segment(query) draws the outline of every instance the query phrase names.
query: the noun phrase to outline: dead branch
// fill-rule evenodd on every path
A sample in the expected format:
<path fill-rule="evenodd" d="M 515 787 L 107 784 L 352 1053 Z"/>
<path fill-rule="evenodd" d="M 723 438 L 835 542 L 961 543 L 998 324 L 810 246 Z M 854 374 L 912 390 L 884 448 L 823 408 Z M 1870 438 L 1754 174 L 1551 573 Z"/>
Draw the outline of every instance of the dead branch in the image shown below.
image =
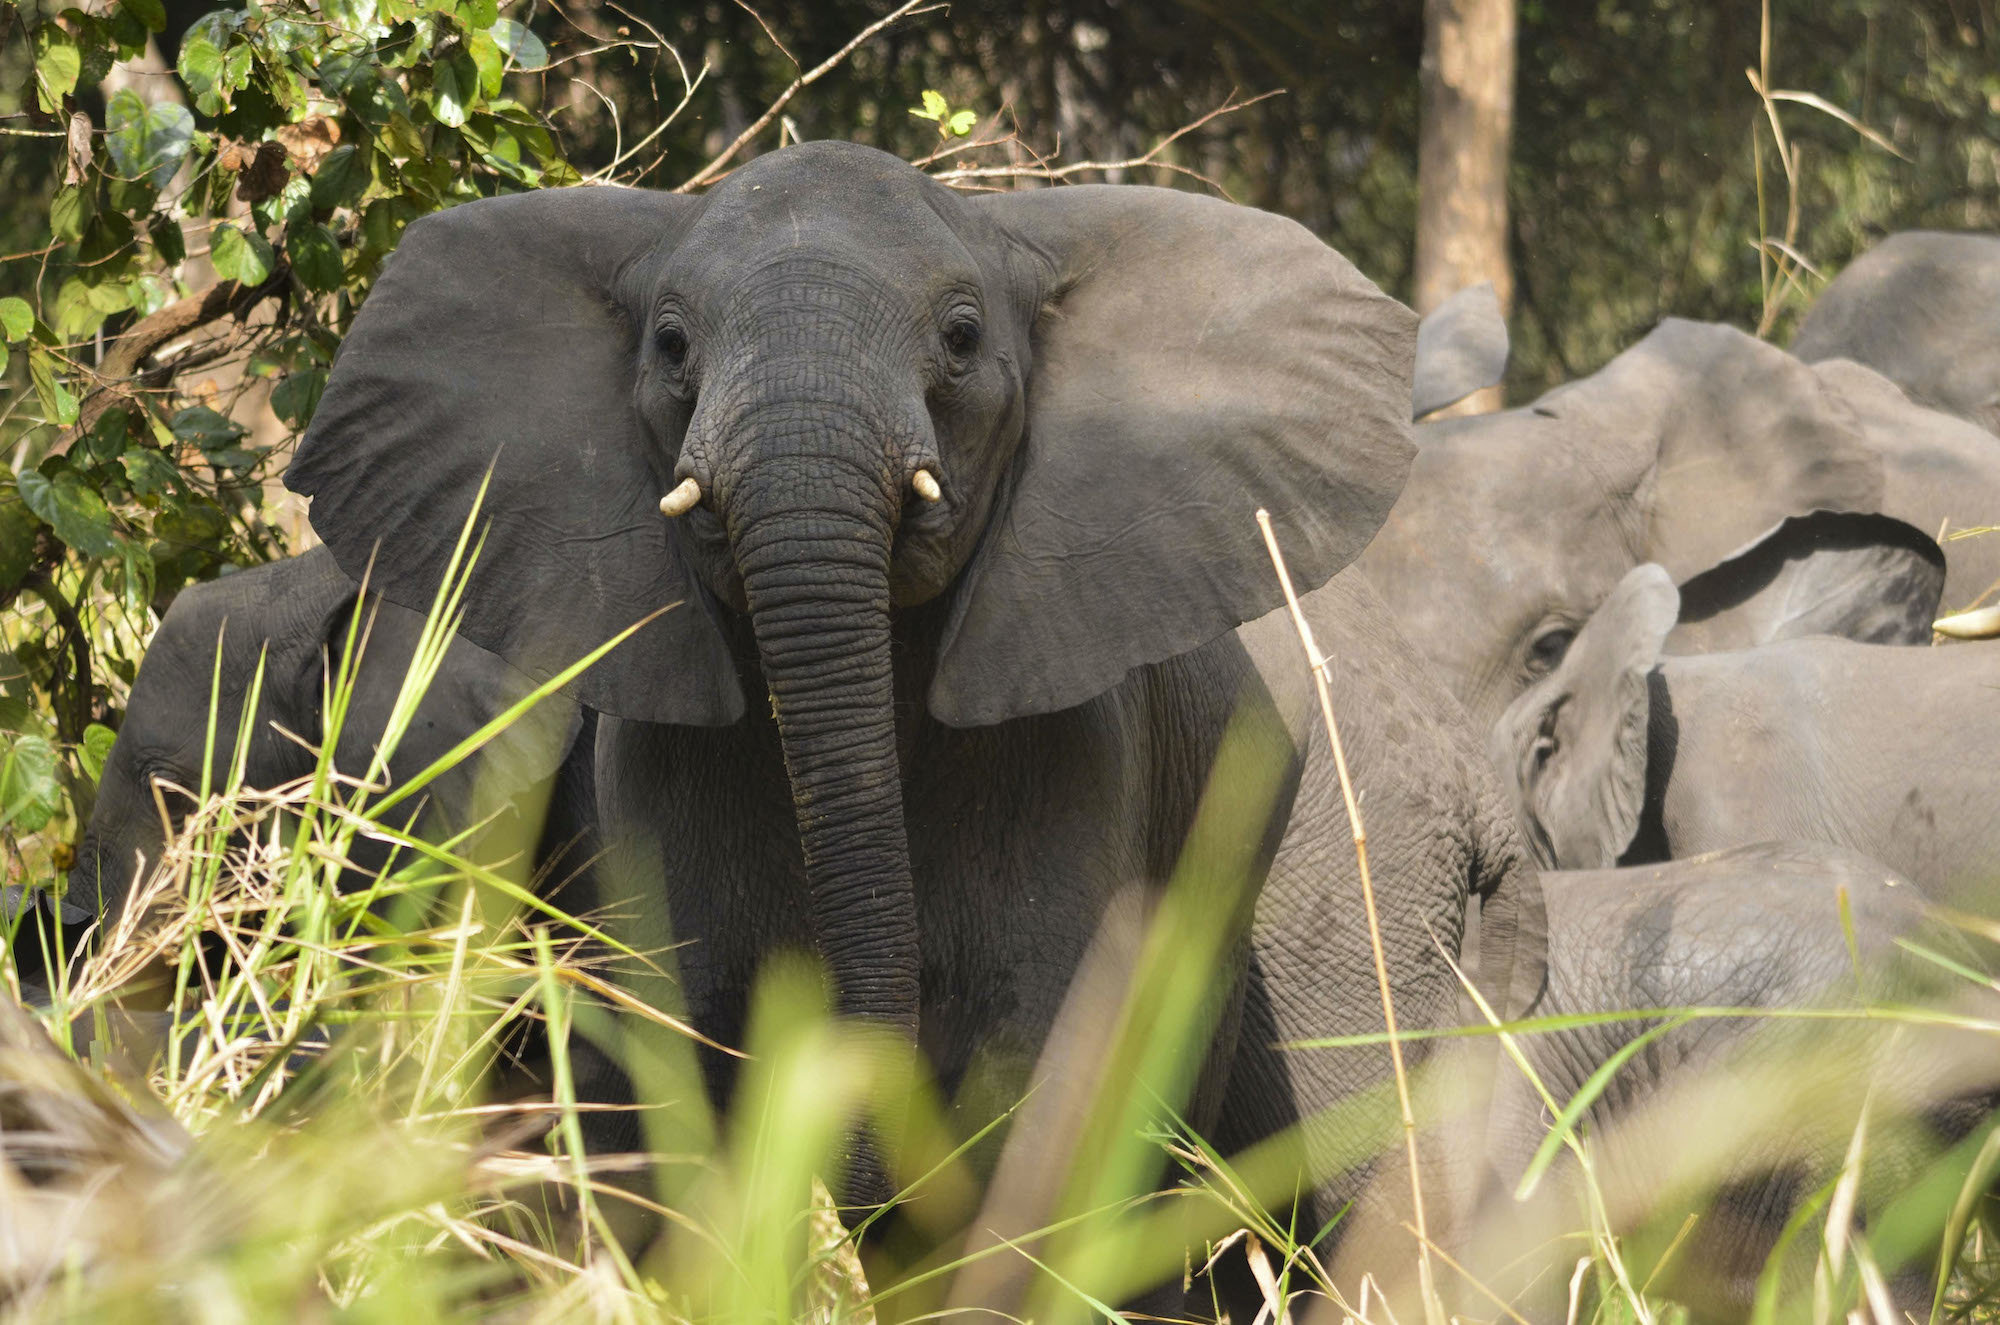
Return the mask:
<path fill-rule="evenodd" d="M 828 59 L 799 77 L 766 108 L 763 113 L 720 153 L 694 175 L 671 191 L 677 193 L 690 192 L 712 182 L 746 145 L 778 119 L 784 108 L 796 94 L 839 66 L 857 48 L 878 33 L 904 17 L 943 8 L 942 4 L 923 5 L 923 0 L 906 0 L 897 9 L 866 27 Z"/>
<path fill-rule="evenodd" d="M 1056 166 L 1043 161 L 991 166 L 966 166 L 938 172 L 932 176 L 941 182 L 957 185 L 986 180 L 1020 178 L 1059 182 L 1081 173 L 1136 169 L 1148 167 L 1162 169 L 1197 180 L 1225 197 L 1231 196 L 1220 183 L 1191 168 L 1159 159 L 1161 153 L 1181 138 L 1220 117 L 1284 93 L 1285 89 L 1274 89 L 1240 101 L 1233 92 L 1217 107 L 1160 139 L 1143 155 L 1118 161 L 1085 161 Z M 924 160 L 935 160 L 949 153 L 936 153 Z"/>
<path fill-rule="evenodd" d="M 143 383 L 142 364 L 157 352 L 194 331 L 225 318 L 244 319 L 253 307 L 269 298 L 283 299 L 290 280 L 290 267 L 281 261 L 263 283 L 247 288 L 234 281 L 225 281 L 174 302 L 132 325 L 112 343 L 95 375 L 99 383 L 82 399 L 76 424 L 64 432 L 51 448 L 51 454 L 62 453 L 91 430 L 108 410 L 119 404 L 139 405 L 140 401 L 132 388 Z M 199 354 L 171 365 L 175 371 L 198 364 Z"/>

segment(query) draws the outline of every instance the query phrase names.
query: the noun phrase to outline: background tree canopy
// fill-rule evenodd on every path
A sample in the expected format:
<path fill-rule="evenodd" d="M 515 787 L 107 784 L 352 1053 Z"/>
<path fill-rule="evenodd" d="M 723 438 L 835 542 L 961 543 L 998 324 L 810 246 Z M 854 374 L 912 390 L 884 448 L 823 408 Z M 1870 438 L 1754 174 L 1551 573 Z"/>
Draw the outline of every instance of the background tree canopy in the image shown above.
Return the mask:
<path fill-rule="evenodd" d="M 847 137 L 952 167 L 1131 161 L 1231 99 L 1278 94 L 1195 125 L 1142 165 L 1076 175 L 1206 187 L 1301 220 L 1395 293 L 1410 294 L 1423 5 L 1403 0 L 956 0 L 889 23 L 764 119 L 766 109 L 890 10 L 882 0 L 778 4 L 457 0 L 284 0 L 218 8 L 207 0 L 0 3 L 0 384 L 0 439 L 11 464 L 0 484 L 0 726 L 11 745 L 0 779 L 0 831 L 41 834 L 57 860 L 151 623 L 183 583 L 283 552 L 295 527 L 269 481 L 312 410 L 343 328 L 405 224 L 425 212 L 476 196 L 595 177 L 669 188 L 694 182 L 749 129 L 744 154 L 797 138 Z M 1764 65 L 1758 0 L 1520 0 L 1509 220 L 1515 277 L 1513 399 L 1595 368 L 1668 313 L 1787 330 L 1814 278 L 1770 305 L 1757 239 L 1787 234 L 1803 260 L 1829 274 L 1884 231 L 1917 226 L 1992 229 L 2000 218 L 2000 0 L 1772 0 L 1769 85 L 1811 92 L 1878 133 L 1893 152 L 1811 105 L 1777 103 L 1798 183 L 1788 190 L 1769 118 L 1745 71 Z"/>

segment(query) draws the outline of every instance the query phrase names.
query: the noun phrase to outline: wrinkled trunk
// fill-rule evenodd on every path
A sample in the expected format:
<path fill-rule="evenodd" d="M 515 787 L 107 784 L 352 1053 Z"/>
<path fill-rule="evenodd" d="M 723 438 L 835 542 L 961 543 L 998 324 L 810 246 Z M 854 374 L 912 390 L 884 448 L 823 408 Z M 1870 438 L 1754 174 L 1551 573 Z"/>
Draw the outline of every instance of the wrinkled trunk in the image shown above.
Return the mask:
<path fill-rule="evenodd" d="M 750 514 L 737 525 L 736 555 L 781 739 L 803 849 L 814 939 L 835 983 L 839 1012 L 886 1025 L 913 1042 L 918 1020 L 918 943 L 915 900 L 904 819 L 893 702 L 889 616 L 888 561 L 892 533 L 887 513 L 836 514 L 795 510 Z"/>

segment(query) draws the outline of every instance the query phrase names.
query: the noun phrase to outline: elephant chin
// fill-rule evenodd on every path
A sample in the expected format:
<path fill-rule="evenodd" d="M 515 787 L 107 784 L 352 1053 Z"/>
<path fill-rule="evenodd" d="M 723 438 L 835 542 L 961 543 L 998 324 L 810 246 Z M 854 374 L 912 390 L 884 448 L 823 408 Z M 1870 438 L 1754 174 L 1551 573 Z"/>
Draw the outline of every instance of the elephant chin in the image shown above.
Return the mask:
<path fill-rule="evenodd" d="M 799 537 L 796 514 L 744 522 L 735 544 L 749 611 L 779 731 L 803 852 L 814 941 L 831 973 L 839 1013 L 885 1027 L 904 1043 L 914 1043 L 918 1025 L 919 955 L 915 898 L 904 817 L 893 699 L 888 562 L 892 531 L 888 517 L 839 517 L 816 511 L 807 536 Z M 879 1168 L 863 1154 L 854 1166 L 852 1199 L 884 1199 L 889 1195 Z"/>

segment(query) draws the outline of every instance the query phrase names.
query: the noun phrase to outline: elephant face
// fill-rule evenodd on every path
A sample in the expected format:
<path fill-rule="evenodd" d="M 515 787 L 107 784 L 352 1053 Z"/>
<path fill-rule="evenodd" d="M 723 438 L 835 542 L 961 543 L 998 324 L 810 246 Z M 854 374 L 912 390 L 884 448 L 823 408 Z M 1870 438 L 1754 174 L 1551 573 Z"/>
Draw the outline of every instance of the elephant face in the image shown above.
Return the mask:
<path fill-rule="evenodd" d="M 1794 340 L 1793 352 L 1806 363 L 1847 358 L 1882 373 L 1917 399 L 2000 433 L 2000 236 L 1911 230 L 1890 236 L 1844 269 L 1813 303 Z"/>
<path fill-rule="evenodd" d="M 1645 798 L 1650 711 L 1649 677 L 1679 613 L 1679 597 L 1664 568 L 1648 563 L 1629 572 L 1578 635 L 1562 661 L 1512 703 L 1492 729 L 1488 750 L 1514 803 L 1521 828 L 1542 867 L 1564 869 L 1607 868 L 1617 863 L 1637 832 Z"/>
<path fill-rule="evenodd" d="M 798 818 L 815 937 L 847 1010 L 912 1028 L 916 1001 L 915 914 L 899 777 L 895 713 L 914 699 L 937 721 L 972 726 L 1073 706 L 1117 684 L 1129 669 L 1193 649 L 1276 605 L 1279 597 L 1250 517 L 1267 506 L 1298 578 L 1316 586 L 1353 558 L 1379 524 L 1406 474 L 1414 317 L 1296 225 L 1269 215 L 1169 190 L 1092 186 L 961 197 L 890 156 L 849 144 L 812 143 L 761 157 L 700 198 L 596 187 L 473 202 L 412 225 L 346 342 L 287 483 L 313 498 L 313 524 L 351 572 L 381 546 L 371 584 L 412 607 L 429 603 L 474 495 L 486 490 L 484 559 L 468 593 L 462 634 L 543 675 L 656 609 L 677 603 L 581 679 L 580 697 L 611 715 L 656 722 L 725 726 L 743 715 L 745 681 L 774 717 Z M 895 694 L 891 613 L 923 604 L 935 643 L 921 697 Z"/>
<path fill-rule="evenodd" d="M 1528 408 L 1419 427 L 1419 455 L 1404 494 L 1361 563 L 1421 652 L 1437 665 L 1479 725 L 1490 725 L 1513 699 L 1559 663 L 1581 627 L 1629 568 L 1652 560 L 1680 582 L 1740 553 L 1789 517 L 1819 511 L 1875 511 L 1882 503 L 1883 465 L 1849 407 L 1817 374 L 1790 356 L 1729 327 L 1670 319 L 1595 375 L 1550 392 Z"/>

